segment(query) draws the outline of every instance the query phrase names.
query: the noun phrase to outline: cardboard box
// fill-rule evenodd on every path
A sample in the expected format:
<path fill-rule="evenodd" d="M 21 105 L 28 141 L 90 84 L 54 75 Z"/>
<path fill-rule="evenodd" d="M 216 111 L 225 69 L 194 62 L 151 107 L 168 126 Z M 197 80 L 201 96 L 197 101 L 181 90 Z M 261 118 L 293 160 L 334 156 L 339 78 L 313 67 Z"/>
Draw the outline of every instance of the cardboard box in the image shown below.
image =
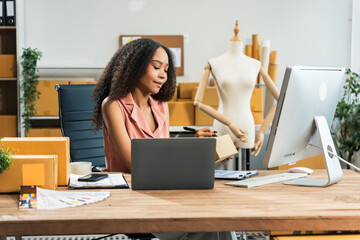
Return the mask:
<path fill-rule="evenodd" d="M 178 102 L 168 102 L 169 113 L 170 121 L 170 126 L 179 126 L 190 125 L 194 125 L 194 106 L 192 101 L 185 102 L 181 102 L 177 101 Z"/>
<path fill-rule="evenodd" d="M 173 102 L 178 100 L 178 87 L 176 87 L 175 92 L 171 100 L 169 101 Z"/>
<path fill-rule="evenodd" d="M 9 77 L 13 78 L 16 77 L 17 68 L 16 67 L 16 55 L 14 54 L 0 54 L 0 77 Z"/>
<path fill-rule="evenodd" d="M 198 108 L 195 108 L 195 125 L 198 126 L 212 126 L 214 121 L 214 118 L 210 116 L 209 115 Z M 210 106 L 216 110 L 218 109 L 218 106 Z"/>
<path fill-rule="evenodd" d="M 251 111 L 257 112 L 262 111 L 263 111 L 263 89 L 261 88 L 254 88 L 252 96 L 250 101 L 250 105 Z"/>
<path fill-rule="evenodd" d="M 59 114 L 58 101 L 58 94 L 56 90 L 55 89 L 55 85 L 58 84 L 67 84 L 70 82 L 66 81 L 49 81 L 43 80 L 38 82 L 40 83 L 37 85 L 37 89 L 40 93 L 39 99 L 36 100 L 35 104 L 38 112 L 35 116 L 58 116 Z"/>
<path fill-rule="evenodd" d="M 326 169 L 326 166 L 325 161 L 323 155 L 318 155 L 320 156 L 317 156 L 298 161 L 294 164 L 289 165 L 289 164 L 282 165 L 278 167 L 273 168 L 271 169 L 278 170 L 287 170 L 294 167 L 305 167 L 313 169 Z"/>
<path fill-rule="evenodd" d="M 232 156 L 238 154 L 238 152 L 229 134 L 227 134 L 225 135 L 216 137 L 216 162 L 219 162 Z"/>
<path fill-rule="evenodd" d="M 44 188 L 50 189 L 54 189 L 57 187 L 58 175 L 58 159 L 57 155 L 12 155 L 12 163 L 13 165 L 0 174 L 0 192 L 19 192 L 19 188 L 22 184 L 24 186 L 28 186 L 35 185 Z"/>
<path fill-rule="evenodd" d="M 0 115 L 0 138 L 5 137 L 16 137 L 17 135 L 17 116 L 15 115 Z"/>
<path fill-rule="evenodd" d="M 26 137 L 62 137 L 62 133 L 60 128 L 33 128 L 26 132 Z"/>
<path fill-rule="evenodd" d="M 180 82 L 178 86 L 179 90 L 179 94 L 178 97 L 182 99 L 191 99 L 192 97 L 192 90 L 193 88 L 198 86 L 199 84 L 199 82 Z"/>
<path fill-rule="evenodd" d="M 78 84 L 95 84 L 98 82 L 94 80 L 96 79 L 92 79 L 92 81 L 90 77 L 89 79 L 79 80 L 73 81 L 69 81 L 70 86 L 71 85 Z"/>
<path fill-rule="evenodd" d="M 219 99 L 217 89 L 215 86 L 209 87 L 211 86 L 207 86 L 205 89 L 205 94 L 202 103 L 211 106 L 219 106 Z M 194 101 L 196 93 L 197 93 L 198 87 L 194 87 L 192 91 L 192 100 Z"/>
<path fill-rule="evenodd" d="M 49 155 L 58 155 L 58 185 L 67 185 L 69 178 L 70 153 L 69 138 L 67 137 L 27 137 L 25 138 L 5 138 L 1 139 L 3 147 L 9 147 L 15 150 L 17 154 L 21 154 L 42 155 L 40 154 Z"/>
<path fill-rule="evenodd" d="M 263 112 L 252 112 L 253 117 L 254 119 L 254 123 L 257 124 L 262 124 L 263 120 Z"/>

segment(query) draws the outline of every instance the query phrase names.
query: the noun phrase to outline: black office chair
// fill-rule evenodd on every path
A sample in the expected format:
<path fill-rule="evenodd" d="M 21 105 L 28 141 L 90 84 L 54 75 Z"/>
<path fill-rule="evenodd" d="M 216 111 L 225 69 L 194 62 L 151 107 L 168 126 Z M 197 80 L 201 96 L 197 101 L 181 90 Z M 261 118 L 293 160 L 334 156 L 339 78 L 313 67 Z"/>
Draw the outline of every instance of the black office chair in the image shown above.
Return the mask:
<path fill-rule="evenodd" d="M 94 102 L 92 101 L 91 94 L 95 84 L 81 84 L 77 85 L 56 85 L 55 89 L 58 91 L 59 109 L 59 115 L 62 135 L 70 138 L 70 156 L 72 162 L 86 161 L 90 161 L 93 167 L 93 171 L 102 171 L 105 167 L 105 158 L 103 141 L 102 128 L 97 131 L 93 131 L 93 127 L 91 120 L 94 106 Z"/>
<path fill-rule="evenodd" d="M 55 89 L 58 91 L 59 109 L 59 113 L 62 135 L 70 138 L 70 156 L 72 162 L 83 161 L 91 161 L 93 166 L 93 171 L 102 171 L 105 167 L 105 157 L 104 150 L 102 129 L 95 131 L 93 130 L 93 126 L 91 122 L 94 105 L 91 95 L 95 84 L 81 84 L 75 85 L 56 85 Z M 144 239 L 142 240 L 156 238 L 154 235 L 146 233 L 144 234 L 124 234 L 132 239 Z"/>

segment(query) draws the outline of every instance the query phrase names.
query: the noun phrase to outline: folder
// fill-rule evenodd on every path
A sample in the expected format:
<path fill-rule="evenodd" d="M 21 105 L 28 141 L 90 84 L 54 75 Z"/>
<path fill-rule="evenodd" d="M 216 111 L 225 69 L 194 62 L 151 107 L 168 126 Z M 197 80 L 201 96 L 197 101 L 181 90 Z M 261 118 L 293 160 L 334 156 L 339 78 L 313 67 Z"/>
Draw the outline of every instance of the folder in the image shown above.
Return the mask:
<path fill-rule="evenodd" d="M 5 25 L 8 26 L 15 26 L 15 0 L 5 0 Z"/>
<path fill-rule="evenodd" d="M 5 24 L 5 14 L 4 1 L 2 0 L 0 0 L 0 26 L 6 25 Z"/>

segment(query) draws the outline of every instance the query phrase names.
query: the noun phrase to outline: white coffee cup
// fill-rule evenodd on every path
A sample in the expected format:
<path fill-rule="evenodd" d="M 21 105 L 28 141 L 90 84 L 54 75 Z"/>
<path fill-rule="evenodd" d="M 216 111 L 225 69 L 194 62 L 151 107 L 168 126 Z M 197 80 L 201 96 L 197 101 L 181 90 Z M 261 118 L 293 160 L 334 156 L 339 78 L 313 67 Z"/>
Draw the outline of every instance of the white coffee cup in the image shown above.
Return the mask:
<path fill-rule="evenodd" d="M 87 175 L 92 173 L 92 163 L 90 162 L 73 162 L 71 163 L 70 164 L 70 172 L 71 174 L 82 175 Z"/>

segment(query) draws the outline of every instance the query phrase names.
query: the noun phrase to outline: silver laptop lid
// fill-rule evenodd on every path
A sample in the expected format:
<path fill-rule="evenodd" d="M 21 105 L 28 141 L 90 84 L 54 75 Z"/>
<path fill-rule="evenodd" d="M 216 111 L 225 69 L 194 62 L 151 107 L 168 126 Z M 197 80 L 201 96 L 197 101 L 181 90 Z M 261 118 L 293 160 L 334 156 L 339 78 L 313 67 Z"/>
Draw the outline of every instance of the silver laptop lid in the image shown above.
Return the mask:
<path fill-rule="evenodd" d="M 214 176 L 216 152 L 216 139 L 212 138 L 145 138 L 141 139 L 131 139 L 131 163 L 132 189 L 137 190 L 183 189 L 211 189 L 214 185 Z"/>

